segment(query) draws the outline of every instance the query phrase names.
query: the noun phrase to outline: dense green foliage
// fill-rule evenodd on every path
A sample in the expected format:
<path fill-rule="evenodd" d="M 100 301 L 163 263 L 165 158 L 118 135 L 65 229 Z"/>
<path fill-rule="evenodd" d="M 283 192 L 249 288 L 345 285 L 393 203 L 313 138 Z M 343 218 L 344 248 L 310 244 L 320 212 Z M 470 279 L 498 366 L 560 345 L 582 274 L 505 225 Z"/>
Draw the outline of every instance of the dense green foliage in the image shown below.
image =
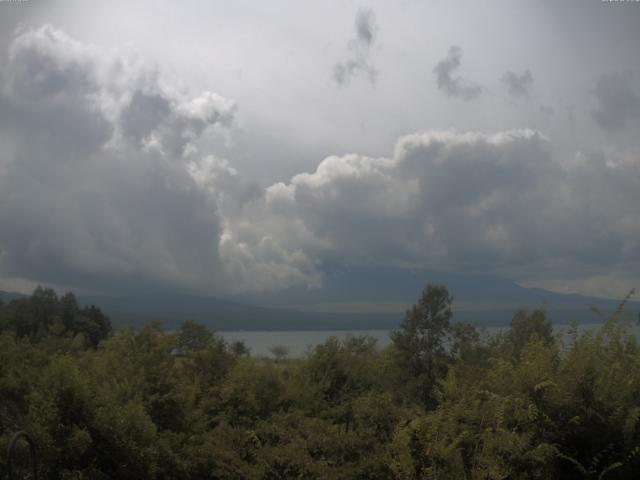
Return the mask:
<path fill-rule="evenodd" d="M 640 349 L 620 309 L 595 332 L 573 328 L 564 334 L 555 334 L 543 311 L 516 311 L 510 330 L 495 336 L 484 335 L 468 324 L 452 323 L 451 298 L 445 287 L 428 286 L 392 337 L 392 346 L 381 350 L 370 337 L 331 339 L 309 351 L 303 358 L 287 358 L 287 349 L 273 348 L 274 359 L 252 358 L 241 343 L 230 345 L 202 326 L 188 321 L 176 332 L 165 332 L 155 323 L 136 330 L 126 328 L 111 333 L 108 319 L 95 307 L 79 308 L 72 293 L 58 298 L 52 290 L 38 289 L 32 297 L 0 305 L 0 449 L 5 449 L 12 433 L 23 428 L 33 433 L 39 447 L 42 477 L 52 479 L 423 479 L 543 479 L 640 478 Z M 0 479 L 7 466 L 0 462 Z"/>

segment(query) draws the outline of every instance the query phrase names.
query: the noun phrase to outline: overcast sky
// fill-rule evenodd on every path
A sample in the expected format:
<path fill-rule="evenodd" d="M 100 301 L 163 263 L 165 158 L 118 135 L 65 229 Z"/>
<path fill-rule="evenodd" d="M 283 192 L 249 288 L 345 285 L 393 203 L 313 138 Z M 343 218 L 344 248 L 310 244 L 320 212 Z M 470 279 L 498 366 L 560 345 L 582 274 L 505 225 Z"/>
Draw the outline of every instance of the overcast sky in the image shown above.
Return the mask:
<path fill-rule="evenodd" d="M 640 281 L 640 3 L 593 0 L 516 2 L 508 1 L 268 1 L 104 1 L 30 1 L 0 3 L 0 288 L 25 291 L 40 283 L 87 292 L 106 293 L 137 289 L 168 289 L 216 295 L 322 285 L 325 265 L 380 265 L 496 274 L 532 286 L 604 296 L 622 296 Z"/>

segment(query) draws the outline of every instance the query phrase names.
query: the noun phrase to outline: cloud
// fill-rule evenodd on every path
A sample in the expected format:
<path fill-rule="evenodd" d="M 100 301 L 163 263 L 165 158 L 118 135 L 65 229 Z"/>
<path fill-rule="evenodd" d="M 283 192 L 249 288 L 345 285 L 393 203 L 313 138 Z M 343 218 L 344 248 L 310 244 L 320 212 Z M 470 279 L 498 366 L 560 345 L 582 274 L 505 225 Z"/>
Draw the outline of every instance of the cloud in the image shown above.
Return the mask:
<path fill-rule="evenodd" d="M 480 96 L 483 90 L 481 86 L 460 77 L 453 77 L 454 72 L 460 67 L 463 50 L 458 46 L 451 46 L 446 57 L 443 59 L 434 67 L 433 72 L 436 76 L 438 88 L 448 97 L 453 98 L 460 98 L 463 100 L 473 100 Z"/>
<path fill-rule="evenodd" d="M 400 139 L 391 158 L 372 158 L 359 155 L 331 156 L 322 161 L 314 172 L 296 175 L 287 183 L 274 184 L 250 203 L 236 217 L 227 219 L 221 240 L 222 262 L 236 270 L 237 280 L 250 289 L 259 289 L 271 284 L 319 284 L 324 269 L 332 265 L 393 265 L 411 268 L 422 267 L 462 271 L 510 271 L 559 260 L 603 268 L 632 262 L 640 252 L 640 216 L 633 207 L 640 198 L 637 186 L 640 179 L 636 164 L 607 164 L 602 157 L 579 155 L 569 163 L 557 160 L 548 138 L 532 130 L 511 130 L 494 134 L 439 132 L 410 135 Z M 607 198 L 606 190 L 615 189 L 616 199 Z"/>
<path fill-rule="evenodd" d="M 245 183 L 229 161 L 212 155 L 209 149 L 236 119 L 234 103 L 212 92 L 187 93 L 174 87 L 158 68 L 144 64 L 137 56 L 84 44 L 49 26 L 20 32 L 11 43 L 6 62 L 0 70 L 0 276 L 18 281 L 41 282 L 105 292 L 121 292 L 136 289 L 179 289 L 217 294 L 278 289 L 295 285 L 320 286 L 326 270 L 334 265 L 388 265 L 464 271 L 541 272 L 550 264 L 574 265 L 591 274 L 637 269 L 640 256 L 640 189 L 640 165 L 635 152 L 578 153 L 572 158 L 561 158 L 548 138 L 534 130 L 508 130 L 495 133 L 436 131 L 400 137 L 391 156 L 374 158 L 355 153 L 324 158 L 314 170 L 264 188 Z M 373 45 L 376 32 L 366 20 L 358 36 Z M 459 93 L 465 82 L 452 78 L 447 74 Z"/>
<path fill-rule="evenodd" d="M 539 107 L 539 112 L 547 116 L 550 116 L 554 114 L 554 108 L 548 105 L 541 104 Z"/>
<path fill-rule="evenodd" d="M 10 46 L 7 64 L 3 65 L 0 76 L 0 143 L 3 153 L 0 165 L 0 270 L 3 276 L 87 288 L 122 291 L 135 286 L 200 289 L 219 281 L 218 243 L 221 230 L 219 207 L 237 174 L 223 161 L 199 152 L 199 144 L 214 130 L 227 127 L 234 119 L 234 103 L 208 91 L 193 95 L 181 93 L 166 82 L 160 72 L 131 56 L 80 43 L 50 26 L 19 32 Z"/>
<path fill-rule="evenodd" d="M 621 130 L 625 128 L 628 123 L 640 119 L 640 95 L 634 88 L 634 74 L 629 71 L 621 73 L 614 73 L 602 76 L 598 82 L 594 93 L 597 101 L 597 107 L 591 112 L 595 120 L 601 128 L 609 132 Z"/>
<path fill-rule="evenodd" d="M 336 63 L 333 70 L 333 78 L 338 86 L 342 86 L 349 82 L 352 78 L 362 73 L 368 78 L 371 83 L 375 83 L 377 76 L 377 69 L 371 64 L 369 59 L 371 52 L 375 45 L 377 33 L 377 29 L 374 12 L 370 9 L 360 8 L 357 13 L 355 20 L 355 36 L 349 43 L 350 56 L 344 61 Z"/>
<path fill-rule="evenodd" d="M 507 71 L 502 77 L 502 81 L 510 94 L 515 96 L 528 97 L 531 93 L 534 80 L 530 70 L 526 69 L 522 74 L 517 74 L 511 71 Z"/>

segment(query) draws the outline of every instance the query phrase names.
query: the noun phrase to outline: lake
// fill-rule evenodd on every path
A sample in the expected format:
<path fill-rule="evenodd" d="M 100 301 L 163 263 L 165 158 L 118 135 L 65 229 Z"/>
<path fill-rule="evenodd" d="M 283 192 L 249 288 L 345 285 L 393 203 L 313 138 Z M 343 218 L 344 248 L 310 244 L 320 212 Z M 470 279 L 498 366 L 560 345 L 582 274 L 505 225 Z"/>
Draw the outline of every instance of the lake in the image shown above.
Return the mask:
<path fill-rule="evenodd" d="M 332 336 L 342 338 L 349 335 L 354 336 L 359 336 L 368 335 L 376 339 L 379 347 L 384 347 L 390 344 L 389 334 L 390 330 L 354 330 L 350 331 L 342 330 L 336 331 L 326 330 L 324 331 L 239 331 L 217 332 L 227 341 L 242 340 L 250 350 L 251 356 L 256 356 L 265 355 L 270 356 L 269 348 L 276 345 L 281 346 L 286 346 L 289 350 L 289 356 L 294 357 L 299 357 L 303 355 L 308 348 L 322 343 Z"/>
<path fill-rule="evenodd" d="M 324 330 L 320 331 L 226 331 L 218 332 L 227 342 L 242 340 L 250 350 L 251 356 L 271 356 L 269 349 L 274 346 L 283 346 L 288 348 L 290 357 L 300 357 L 310 348 L 322 343 L 332 336 L 343 338 L 347 336 L 360 336 L 367 335 L 376 339 L 379 347 L 383 348 L 389 345 L 391 341 L 389 337 L 390 330 Z M 506 329 L 508 327 L 483 327 L 487 334 L 494 334 Z M 593 330 L 602 325 L 602 323 L 580 325 L 581 329 Z M 554 331 L 567 330 L 570 325 L 554 325 Z M 633 330 L 636 336 L 640 338 L 640 326 L 634 324 Z"/>

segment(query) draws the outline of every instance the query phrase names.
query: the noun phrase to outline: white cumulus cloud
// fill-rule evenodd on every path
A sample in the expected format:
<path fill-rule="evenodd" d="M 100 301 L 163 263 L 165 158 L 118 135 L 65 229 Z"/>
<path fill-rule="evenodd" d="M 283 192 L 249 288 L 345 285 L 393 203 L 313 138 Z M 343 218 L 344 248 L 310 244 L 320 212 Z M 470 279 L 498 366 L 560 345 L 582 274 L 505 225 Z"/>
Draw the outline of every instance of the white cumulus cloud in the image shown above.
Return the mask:
<path fill-rule="evenodd" d="M 236 264 L 246 279 L 257 282 L 317 284 L 325 265 L 393 265 L 479 271 L 513 270 L 559 259 L 583 264 L 609 266 L 632 262 L 640 253 L 636 230 L 640 216 L 632 206 L 640 195 L 636 187 L 640 182 L 638 171 L 628 165 L 609 165 L 601 158 L 591 157 L 570 165 L 556 159 L 550 140 L 533 130 L 511 130 L 495 134 L 440 132 L 410 135 L 399 139 L 392 158 L 372 158 L 358 155 L 332 156 L 322 161 L 314 172 L 295 175 L 289 183 L 279 183 L 268 188 L 263 195 L 246 204 L 240 214 L 224 223 L 223 244 L 243 246 L 241 252 L 226 249 L 222 261 Z M 607 189 L 616 189 L 612 198 L 606 199 Z"/>

